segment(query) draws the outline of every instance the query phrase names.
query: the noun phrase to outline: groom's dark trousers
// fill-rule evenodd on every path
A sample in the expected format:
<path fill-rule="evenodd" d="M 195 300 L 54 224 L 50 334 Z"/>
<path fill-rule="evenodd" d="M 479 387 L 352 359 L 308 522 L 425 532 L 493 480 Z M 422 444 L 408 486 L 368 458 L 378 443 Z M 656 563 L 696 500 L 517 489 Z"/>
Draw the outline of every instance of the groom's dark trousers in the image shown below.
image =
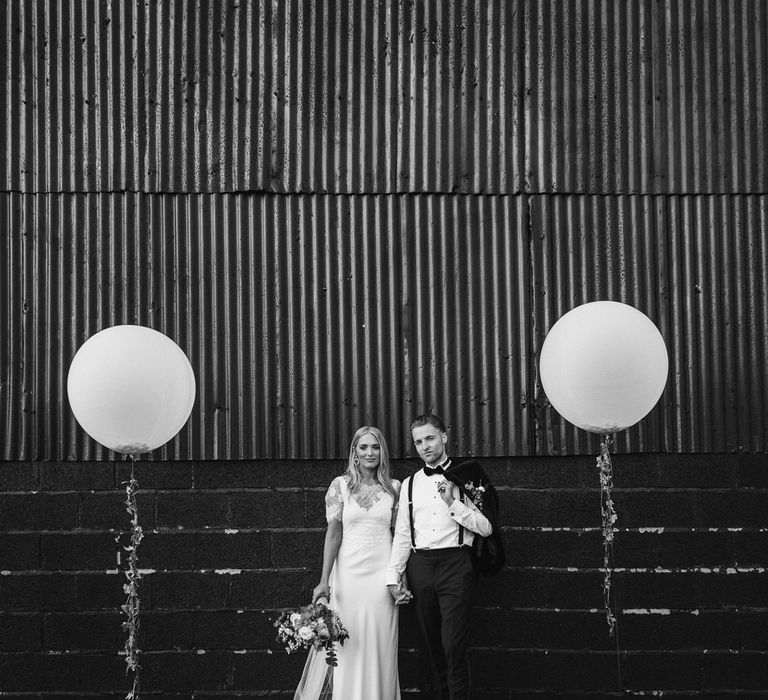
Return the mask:
<path fill-rule="evenodd" d="M 469 671 L 467 656 L 471 601 L 476 579 L 470 546 L 430 550 L 416 550 L 411 552 L 407 564 L 408 585 L 413 595 L 413 600 L 423 641 L 430 659 L 434 681 L 437 688 L 435 698 L 441 700 L 468 700 L 470 696 Z"/>

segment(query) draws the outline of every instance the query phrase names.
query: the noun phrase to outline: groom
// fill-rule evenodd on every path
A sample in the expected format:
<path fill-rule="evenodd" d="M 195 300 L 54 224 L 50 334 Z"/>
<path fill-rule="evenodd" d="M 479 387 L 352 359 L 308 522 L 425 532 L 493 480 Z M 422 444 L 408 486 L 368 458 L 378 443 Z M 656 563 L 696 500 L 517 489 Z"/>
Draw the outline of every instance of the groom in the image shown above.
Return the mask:
<path fill-rule="evenodd" d="M 472 545 L 475 535 L 488 536 L 492 530 L 492 524 L 470 499 L 462 499 L 459 488 L 444 477 L 444 473 L 452 464 L 445 451 L 447 436 L 445 424 L 439 416 L 429 413 L 417 417 L 411 424 L 412 438 L 417 451 L 425 466 L 404 481 L 400 493 L 399 506 L 387 579 L 388 587 L 397 604 L 407 603 L 412 594 L 422 638 L 430 659 L 438 699 L 467 700 L 470 696 L 467 651 L 471 600 L 476 580 L 472 556 Z M 400 582 L 404 570 L 407 575 L 407 587 Z"/>

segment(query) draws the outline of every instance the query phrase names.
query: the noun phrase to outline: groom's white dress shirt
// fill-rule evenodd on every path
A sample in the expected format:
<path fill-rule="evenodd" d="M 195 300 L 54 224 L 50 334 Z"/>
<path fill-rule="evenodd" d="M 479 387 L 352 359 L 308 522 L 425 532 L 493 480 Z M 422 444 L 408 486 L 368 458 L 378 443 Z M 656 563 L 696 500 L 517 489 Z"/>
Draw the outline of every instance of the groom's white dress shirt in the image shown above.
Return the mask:
<path fill-rule="evenodd" d="M 490 522 L 471 501 L 462 502 L 458 487 L 452 484 L 452 493 L 455 499 L 451 506 L 447 506 L 438 492 L 438 484 L 445 479 L 444 475 L 437 473 L 429 476 L 421 469 L 413 475 L 413 507 L 415 548 L 433 550 L 459 546 L 459 531 L 464 526 L 463 546 L 471 546 L 475 535 L 488 536 L 493 531 Z M 408 483 L 404 480 L 399 497 L 399 510 L 394 533 L 390 563 L 385 584 L 397 584 L 404 570 L 412 548 L 410 515 L 408 503 Z"/>

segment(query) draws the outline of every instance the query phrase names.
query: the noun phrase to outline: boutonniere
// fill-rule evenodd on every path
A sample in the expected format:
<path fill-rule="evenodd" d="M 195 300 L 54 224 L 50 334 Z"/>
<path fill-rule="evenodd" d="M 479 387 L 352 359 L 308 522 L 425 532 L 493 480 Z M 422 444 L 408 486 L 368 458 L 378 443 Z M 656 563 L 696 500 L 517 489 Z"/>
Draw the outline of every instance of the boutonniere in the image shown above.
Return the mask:
<path fill-rule="evenodd" d="M 464 485 L 465 491 L 469 494 L 473 502 L 481 511 L 483 507 L 483 494 L 486 488 L 482 485 L 482 481 L 478 486 L 475 486 L 474 482 L 469 482 Z"/>

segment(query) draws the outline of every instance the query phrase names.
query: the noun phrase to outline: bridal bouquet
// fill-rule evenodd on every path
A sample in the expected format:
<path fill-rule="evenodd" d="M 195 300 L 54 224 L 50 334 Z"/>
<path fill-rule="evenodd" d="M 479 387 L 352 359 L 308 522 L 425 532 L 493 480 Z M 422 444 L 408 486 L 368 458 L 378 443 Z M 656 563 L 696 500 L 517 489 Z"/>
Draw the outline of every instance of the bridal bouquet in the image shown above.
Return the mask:
<path fill-rule="evenodd" d="M 278 630 L 277 641 L 285 645 L 286 650 L 289 654 L 300 649 L 309 649 L 326 650 L 326 662 L 332 666 L 337 666 L 337 660 L 334 647 L 336 642 L 342 645 L 349 636 L 348 632 L 343 625 L 338 614 L 322 603 L 318 603 L 307 605 L 296 611 L 287 611 L 281 614 L 274 624 Z"/>

